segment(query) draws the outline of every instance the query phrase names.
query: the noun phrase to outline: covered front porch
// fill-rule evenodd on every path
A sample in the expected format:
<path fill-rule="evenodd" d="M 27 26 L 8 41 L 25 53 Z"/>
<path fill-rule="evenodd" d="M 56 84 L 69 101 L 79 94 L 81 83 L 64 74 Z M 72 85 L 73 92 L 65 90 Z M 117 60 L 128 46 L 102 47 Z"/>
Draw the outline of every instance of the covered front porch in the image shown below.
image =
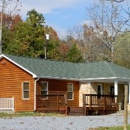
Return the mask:
<path fill-rule="evenodd" d="M 82 107 L 83 105 L 83 97 L 82 95 L 88 94 L 88 95 L 90 94 L 91 96 L 98 95 L 96 96 L 100 97 L 100 95 L 106 95 L 112 97 L 116 97 L 115 99 L 115 103 L 118 104 L 119 110 L 123 110 L 124 108 L 124 86 L 127 85 L 128 87 L 129 92 L 128 93 L 128 109 L 130 105 L 130 82 L 126 81 L 116 80 L 108 79 L 110 80 L 102 79 L 103 80 L 99 79 L 101 80 L 89 81 L 84 81 L 80 82 L 79 97 L 79 106 Z M 130 110 L 129 108 L 128 110 Z"/>
<path fill-rule="evenodd" d="M 62 114 L 71 115 L 85 115 L 83 116 L 90 115 L 101 115 L 117 112 L 119 109 L 117 99 L 118 101 L 117 96 L 108 95 L 90 94 L 83 94 L 82 97 L 83 95 L 82 101 L 83 105 L 82 107 L 78 106 L 69 106 L 67 99 L 67 92 L 59 92 L 49 91 L 49 94 L 42 96 L 44 95 L 37 95 L 36 97 L 37 101 L 36 107 L 36 111 L 40 112 L 44 112 L 46 113 L 50 112 L 54 112 Z"/>
<path fill-rule="evenodd" d="M 52 79 L 44 81 L 39 81 L 39 86 L 37 87 L 36 104 L 36 111 L 41 112 L 57 112 L 62 114 L 83 115 L 97 115 L 113 113 L 124 109 L 124 87 L 126 83 L 126 82 L 119 80 L 104 80 L 86 81 L 82 81 L 78 82 L 76 81 L 72 83 L 71 84 L 73 87 L 72 91 L 68 93 L 70 94 L 71 92 L 72 97 L 71 101 L 70 98 L 68 101 L 68 94 L 67 87 L 68 81 L 57 80 L 50 80 Z M 43 83 L 45 89 L 42 91 L 40 82 Z M 55 87 L 55 91 L 51 91 L 51 87 L 52 89 L 54 85 Z M 65 90 L 66 91 L 60 91 L 61 88 Z M 130 84 L 130 83 L 127 82 L 129 88 Z M 71 82 L 73 82 L 69 80 L 69 86 Z M 129 100 L 130 98 L 130 90 L 129 92 Z M 63 85 L 62 86 L 62 87 L 59 86 Z M 128 105 L 129 107 L 129 102 Z"/>

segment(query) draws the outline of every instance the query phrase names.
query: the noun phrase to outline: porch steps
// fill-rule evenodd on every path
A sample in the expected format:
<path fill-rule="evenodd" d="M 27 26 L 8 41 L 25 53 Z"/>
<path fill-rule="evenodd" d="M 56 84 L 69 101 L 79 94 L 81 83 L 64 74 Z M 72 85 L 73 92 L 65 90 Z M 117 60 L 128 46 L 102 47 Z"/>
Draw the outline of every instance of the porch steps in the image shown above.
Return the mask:
<path fill-rule="evenodd" d="M 82 113 L 69 113 L 68 116 L 84 116 L 84 114 Z"/>
<path fill-rule="evenodd" d="M 68 115 L 73 116 L 83 116 L 84 114 L 83 107 L 69 107 L 68 110 Z"/>

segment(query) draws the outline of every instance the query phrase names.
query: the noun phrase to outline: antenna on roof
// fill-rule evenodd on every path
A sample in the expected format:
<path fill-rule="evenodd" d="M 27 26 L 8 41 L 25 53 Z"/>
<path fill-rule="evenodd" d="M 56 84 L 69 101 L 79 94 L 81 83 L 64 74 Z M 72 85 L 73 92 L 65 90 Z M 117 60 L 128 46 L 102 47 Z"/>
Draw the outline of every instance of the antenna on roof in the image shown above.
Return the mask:
<path fill-rule="evenodd" d="M 45 59 L 47 59 L 46 49 L 47 45 L 47 43 L 49 40 L 50 39 L 49 34 L 45 34 L 46 39 L 45 43 L 46 42 L 44 47 Z"/>

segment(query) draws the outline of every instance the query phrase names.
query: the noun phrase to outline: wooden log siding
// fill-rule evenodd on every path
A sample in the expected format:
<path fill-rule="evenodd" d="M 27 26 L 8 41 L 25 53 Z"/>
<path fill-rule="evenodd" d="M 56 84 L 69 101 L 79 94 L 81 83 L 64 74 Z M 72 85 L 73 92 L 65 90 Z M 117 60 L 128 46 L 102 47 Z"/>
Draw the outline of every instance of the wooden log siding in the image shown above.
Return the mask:
<path fill-rule="evenodd" d="M 33 80 L 32 75 L 29 74 L 20 68 L 9 61 L 5 59 L 1 59 L 0 62 L 0 93 L 0 98 L 10 98 L 14 97 L 15 102 L 14 108 L 16 112 L 23 111 L 33 111 L 34 109 L 34 78 Z M 29 100 L 23 100 L 22 97 L 22 84 L 24 81 L 27 82 L 29 82 Z"/>
<path fill-rule="evenodd" d="M 40 79 L 37 83 L 37 95 L 41 95 L 41 85 L 40 87 L 41 82 L 48 82 L 48 94 L 51 94 L 52 92 L 55 93 L 59 92 L 60 93 L 66 92 L 67 94 L 67 83 L 72 83 L 74 87 L 74 100 L 67 100 L 67 103 L 69 107 L 79 107 L 79 82 L 77 81 L 73 81 L 61 80 L 47 79 Z"/>

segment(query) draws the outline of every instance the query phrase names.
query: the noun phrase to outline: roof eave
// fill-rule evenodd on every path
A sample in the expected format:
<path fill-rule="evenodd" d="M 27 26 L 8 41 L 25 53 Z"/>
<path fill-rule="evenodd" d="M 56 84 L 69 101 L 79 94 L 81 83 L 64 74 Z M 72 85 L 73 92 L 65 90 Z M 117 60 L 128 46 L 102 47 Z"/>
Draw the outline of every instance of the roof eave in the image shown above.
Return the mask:
<path fill-rule="evenodd" d="M 38 78 L 53 79 L 66 80 L 67 80 L 79 81 L 79 79 L 77 78 L 72 78 L 62 77 L 58 77 L 46 76 L 38 76 Z"/>
<path fill-rule="evenodd" d="M 96 81 L 100 82 L 101 81 L 113 81 L 126 82 L 130 82 L 130 78 L 124 77 L 103 77 L 99 78 L 83 78 L 78 80 L 82 82 L 83 81 L 90 81 L 88 82 Z"/>

